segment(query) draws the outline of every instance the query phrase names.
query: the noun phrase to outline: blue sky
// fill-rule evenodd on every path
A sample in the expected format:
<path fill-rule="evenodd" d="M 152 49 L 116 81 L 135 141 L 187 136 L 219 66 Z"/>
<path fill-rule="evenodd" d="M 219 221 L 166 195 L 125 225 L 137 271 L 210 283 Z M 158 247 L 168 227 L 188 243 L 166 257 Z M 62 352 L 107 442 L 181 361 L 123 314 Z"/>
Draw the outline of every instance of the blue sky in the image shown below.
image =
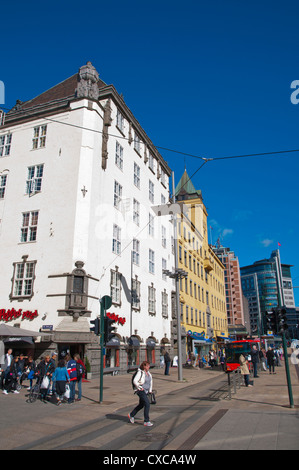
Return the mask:
<path fill-rule="evenodd" d="M 91 60 L 104 81 L 114 85 L 156 146 L 168 148 L 203 157 L 211 158 L 299 149 L 299 105 L 291 104 L 291 82 L 299 79 L 299 2 L 294 0 L 277 1 L 195 0 L 109 1 L 54 1 L 48 3 L 33 0 L 8 2 L 1 6 L 1 56 L 0 79 L 5 85 L 5 106 L 9 108 L 18 100 L 26 101 L 77 72 L 80 66 Z M 192 179 L 196 189 L 201 189 L 208 211 L 213 243 L 220 235 L 222 244 L 234 250 L 242 266 L 264 258 L 268 258 L 279 242 L 282 262 L 295 265 L 292 271 L 295 286 L 299 284 L 299 251 L 296 246 L 299 228 L 298 205 L 299 152 L 294 153 L 208 162 Z M 190 177 L 202 163 L 199 159 L 159 150 L 174 171 L 177 184 L 186 166 Z M 295 289 L 296 305 L 299 305 L 299 289 Z"/>

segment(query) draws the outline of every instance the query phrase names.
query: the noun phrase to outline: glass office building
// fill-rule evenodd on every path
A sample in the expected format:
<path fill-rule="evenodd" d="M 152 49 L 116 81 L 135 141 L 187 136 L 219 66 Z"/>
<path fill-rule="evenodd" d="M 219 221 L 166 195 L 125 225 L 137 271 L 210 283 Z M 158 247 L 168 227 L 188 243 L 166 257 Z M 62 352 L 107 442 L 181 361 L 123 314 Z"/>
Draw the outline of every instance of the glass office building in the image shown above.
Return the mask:
<path fill-rule="evenodd" d="M 290 308 L 294 307 L 294 300 L 291 276 L 290 269 L 291 265 L 281 264 L 279 250 L 272 251 L 271 258 L 258 261 L 249 266 L 241 267 L 241 280 L 243 293 L 248 301 L 249 307 L 251 334 L 266 334 L 265 314 L 273 308 L 284 305 Z"/>

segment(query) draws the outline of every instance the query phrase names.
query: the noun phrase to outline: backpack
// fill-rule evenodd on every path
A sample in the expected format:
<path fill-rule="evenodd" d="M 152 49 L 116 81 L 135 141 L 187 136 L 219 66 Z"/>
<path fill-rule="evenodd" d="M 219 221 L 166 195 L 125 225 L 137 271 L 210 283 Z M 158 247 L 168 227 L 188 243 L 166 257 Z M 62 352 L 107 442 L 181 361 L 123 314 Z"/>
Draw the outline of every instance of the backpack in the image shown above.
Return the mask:
<path fill-rule="evenodd" d="M 137 374 L 138 370 L 136 370 L 133 375 L 131 379 L 132 387 L 134 391 L 135 385 L 134 384 L 134 380 Z"/>
<path fill-rule="evenodd" d="M 83 365 L 77 362 L 76 366 L 77 378 L 78 382 L 81 379 L 84 374 L 85 371 Z"/>

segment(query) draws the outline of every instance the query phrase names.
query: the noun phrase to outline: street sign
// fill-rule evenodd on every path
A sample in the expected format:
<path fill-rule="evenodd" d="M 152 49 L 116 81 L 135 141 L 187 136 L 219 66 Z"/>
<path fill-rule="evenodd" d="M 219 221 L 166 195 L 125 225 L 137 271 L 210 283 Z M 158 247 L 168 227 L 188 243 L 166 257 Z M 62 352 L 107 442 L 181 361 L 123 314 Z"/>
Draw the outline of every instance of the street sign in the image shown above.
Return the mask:
<path fill-rule="evenodd" d="M 107 296 L 102 297 L 100 301 L 102 304 L 104 308 L 104 310 L 106 310 L 110 308 L 112 304 L 112 298 L 110 296 L 106 295 Z"/>

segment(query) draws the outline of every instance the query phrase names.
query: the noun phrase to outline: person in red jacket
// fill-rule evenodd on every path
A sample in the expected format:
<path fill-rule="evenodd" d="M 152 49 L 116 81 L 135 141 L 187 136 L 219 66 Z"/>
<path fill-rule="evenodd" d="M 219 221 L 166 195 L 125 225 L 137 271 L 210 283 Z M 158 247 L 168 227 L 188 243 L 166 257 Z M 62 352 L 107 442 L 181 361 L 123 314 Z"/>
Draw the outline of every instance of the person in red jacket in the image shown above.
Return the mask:
<path fill-rule="evenodd" d="M 70 379 L 70 396 L 68 400 L 68 404 L 74 403 L 75 397 L 75 387 L 77 379 L 77 365 L 76 360 L 71 358 L 71 356 L 66 357 L 68 360 L 67 365 L 67 369 Z"/>
<path fill-rule="evenodd" d="M 85 376 L 85 366 L 82 360 L 81 359 L 79 354 L 75 354 L 74 357 L 74 358 L 76 362 L 77 375 L 78 393 L 78 397 L 76 400 L 76 401 L 80 401 L 82 396 L 82 378 L 86 377 Z"/>

